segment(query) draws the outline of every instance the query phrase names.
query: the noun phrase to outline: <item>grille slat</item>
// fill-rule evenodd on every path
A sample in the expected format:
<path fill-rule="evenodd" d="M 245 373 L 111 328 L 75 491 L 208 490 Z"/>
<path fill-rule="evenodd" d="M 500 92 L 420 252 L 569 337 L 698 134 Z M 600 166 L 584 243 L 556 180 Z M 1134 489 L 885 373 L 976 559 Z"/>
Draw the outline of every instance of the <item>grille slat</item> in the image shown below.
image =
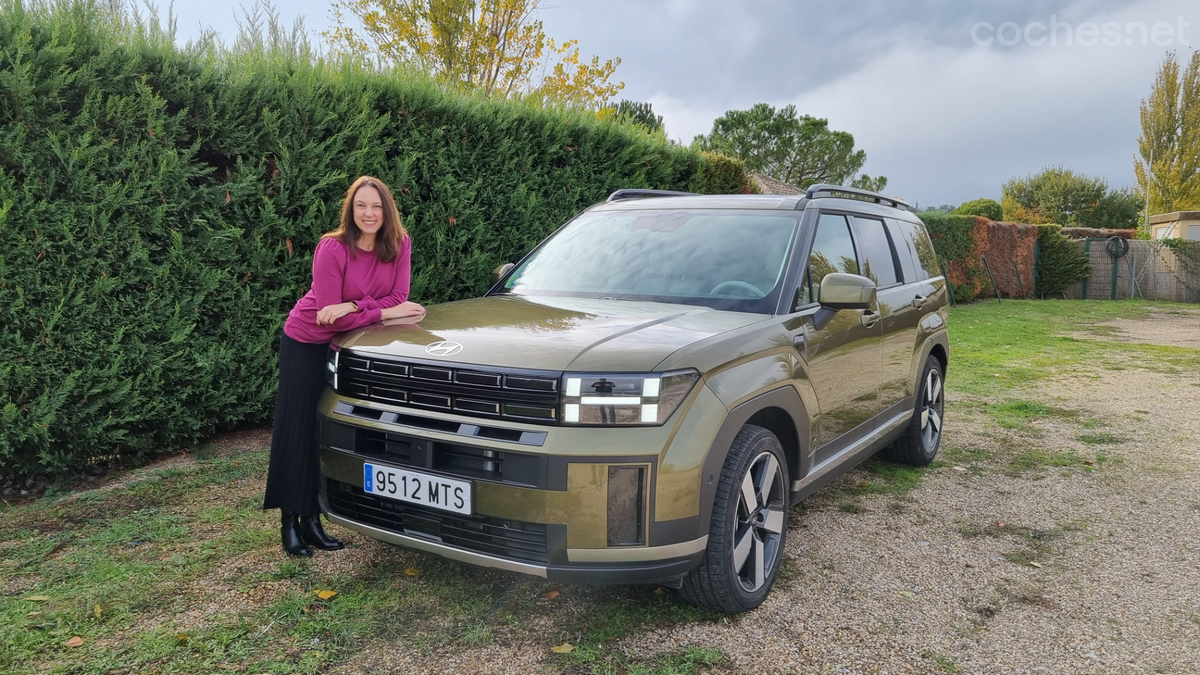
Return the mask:
<path fill-rule="evenodd" d="M 539 424 L 557 424 L 559 404 L 559 373 L 536 371 L 499 371 L 489 372 L 476 367 L 460 369 L 365 355 L 343 350 L 339 359 L 338 390 L 357 397 L 389 404 L 445 411 L 469 416 L 496 418 Z"/>
<path fill-rule="evenodd" d="M 530 562 L 547 563 L 546 525 L 507 520 L 478 515 L 469 517 L 369 495 L 360 488 L 327 478 L 327 492 L 330 508 L 337 514 L 365 524 L 398 533 L 432 538 L 445 544 L 476 552 Z"/>

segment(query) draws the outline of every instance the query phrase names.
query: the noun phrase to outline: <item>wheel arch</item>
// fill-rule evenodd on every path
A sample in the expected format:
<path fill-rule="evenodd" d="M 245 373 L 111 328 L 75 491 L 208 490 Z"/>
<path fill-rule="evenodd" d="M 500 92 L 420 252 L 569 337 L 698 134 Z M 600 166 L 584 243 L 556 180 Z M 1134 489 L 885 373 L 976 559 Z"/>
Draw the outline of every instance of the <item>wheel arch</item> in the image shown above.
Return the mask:
<path fill-rule="evenodd" d="M 733 407 L 729 412 L 714 438 L 704 462 L 701 478 L 699 525 L 707 532 L 711 519 L 717 484 L 731 444 L 743 426 L 752 424 L 766 428 L 777 436 L 787 457 L 789 480 L 794 482 L 811 468 L 811 456 L 809 452 L 810 424 L 808 413 L 796 389 L 789 385 L 759 395 Z"/>

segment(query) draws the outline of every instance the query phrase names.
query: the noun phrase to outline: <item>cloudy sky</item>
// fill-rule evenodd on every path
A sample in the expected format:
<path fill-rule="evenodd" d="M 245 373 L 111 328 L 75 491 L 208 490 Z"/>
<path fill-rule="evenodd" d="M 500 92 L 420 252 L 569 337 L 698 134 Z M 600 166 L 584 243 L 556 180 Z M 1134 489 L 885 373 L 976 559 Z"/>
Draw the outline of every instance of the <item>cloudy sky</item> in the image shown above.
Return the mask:
<path fill-rule="evenodd" d="M 546 0 L 540 16 L 549 37 L 580 40 L 581 55 L 622 58 L 616 77 L 626 83 L 618 98 L 651 102 L 672 137 L 686 142 L 711 129 L 712 121 L 726 111 L 764 102 L 777 106 L 794 104 L 799 112 L 829 119 L 830 127 L 851 132 L 868 157 L 864 172 L 889 177 L 888 192 L 925 206 L 999 197 L 1002 182 L 1055 164 L 1107 179 L 1113 187 L 1131 185 L 1139 126 L 1139 102 L 1148 95 L 1157 67 L 1171 49 L 1185 61 L 1200 44 L 1200 3 L 1190 0 L 1040 1 L 850 0 L 834 3 L 790 0 Z M 178 38 L 184 43 L 209 26 L 230 43 L 238 30 L 235 18 L 253 0 L 177 0 Z M 276 5 L 286 23 L 302 17 L 307 31 L 315 34 L 332 25 L 326 0 L 290 0 Z"/>

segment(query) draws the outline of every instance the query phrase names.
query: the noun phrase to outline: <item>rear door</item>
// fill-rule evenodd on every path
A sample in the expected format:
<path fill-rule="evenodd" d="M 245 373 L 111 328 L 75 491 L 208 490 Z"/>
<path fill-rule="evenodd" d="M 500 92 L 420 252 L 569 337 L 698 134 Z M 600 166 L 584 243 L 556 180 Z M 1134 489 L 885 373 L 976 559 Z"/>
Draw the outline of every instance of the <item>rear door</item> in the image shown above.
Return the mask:
<path fill-rule="evenodd" d="M 917 280 L 907 249 L 902 249 L 909 265 L 902 264 L 892 233 L 882 218 L 856 215 L 853 219 L 855 235 L 864 263 L 864 275 L 876 282 L 881 326 L 881 383 L 879 403 L 876 413 L 884 413 L 883 421 L 890 419 L 895 413 L 891 408 L 910 408 L 914 383 L 910 371 L 920 314 L 915 303 L 921 287 Z"/>

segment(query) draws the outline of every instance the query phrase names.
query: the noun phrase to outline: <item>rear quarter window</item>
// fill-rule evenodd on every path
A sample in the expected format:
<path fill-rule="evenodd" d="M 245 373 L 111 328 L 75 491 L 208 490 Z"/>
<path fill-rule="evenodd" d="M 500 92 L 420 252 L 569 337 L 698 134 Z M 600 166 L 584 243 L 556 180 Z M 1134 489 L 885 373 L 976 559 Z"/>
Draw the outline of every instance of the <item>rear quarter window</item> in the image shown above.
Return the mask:
<path fill-rule="evenodd" d="M 906 220 L 890 219 L 890 223 L 895 226 L 897 235 L 894 239 L 901 257 L 905 254 L 899 250 L 902 245 L 909 253 L 916 265 L 916 281 L 940 276 L 938 259 L 928 234 L 923 224 Z"/>

